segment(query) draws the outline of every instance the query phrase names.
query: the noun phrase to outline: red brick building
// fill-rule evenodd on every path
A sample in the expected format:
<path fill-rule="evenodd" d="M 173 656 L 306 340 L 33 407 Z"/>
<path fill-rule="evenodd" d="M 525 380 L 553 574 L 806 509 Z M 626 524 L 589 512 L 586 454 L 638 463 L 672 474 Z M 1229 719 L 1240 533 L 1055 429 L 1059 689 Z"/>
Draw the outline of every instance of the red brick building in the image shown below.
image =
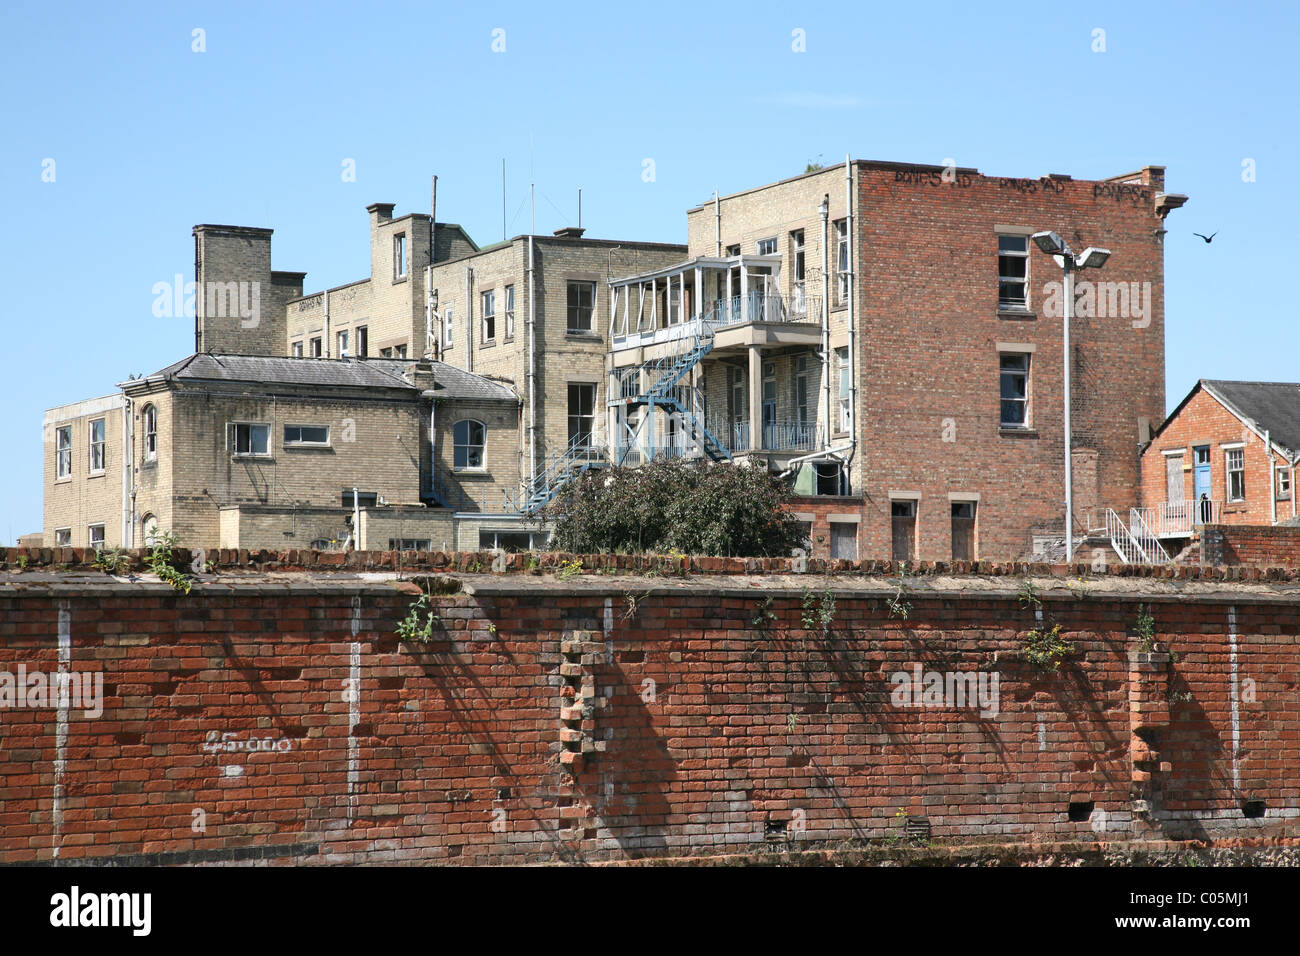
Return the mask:
<path fill-rule="evenodd" d="M 1294 488 L 1300 445 L 1300 384 L 1200 380 L 1163 424 L 1141 454 L 1141 499 L 1143 519 L 1158 538 L 1188 537 L 1196 526 L 1207 524 L 1270 526 L 1297 516 Z"/>
<path fill-rule="evenodd" d="M 1055 230 L 1077 254 L 1092 245 L 1112 251 L 1104 268 L 1080 273 L 1072 329 L 1073 459 L 1076 536 L 1104 525 L 1108 507 L 1127 512 L 1138 500 L 1138 452 L 1164 411 L 1163 218 L 1187 199 L 1165 191 L 1163 166 L 1093 182 L 1062 175 L 1020 179 L 984 175 L 974 169 L 867 161 L 852 161 L 715 200 L 688 211 L 688 259 L 673 266 L 613 280 L 611 331 L 611 434 L 620 437 L 619 463 L 664 455 L 744 458 L 793 478 L 794 510 L 808 526 L 815 556 L 907 560 L 1010 559 L 1064 535 L 1062 269 L 1030 243 L 1031 233 Z"/>

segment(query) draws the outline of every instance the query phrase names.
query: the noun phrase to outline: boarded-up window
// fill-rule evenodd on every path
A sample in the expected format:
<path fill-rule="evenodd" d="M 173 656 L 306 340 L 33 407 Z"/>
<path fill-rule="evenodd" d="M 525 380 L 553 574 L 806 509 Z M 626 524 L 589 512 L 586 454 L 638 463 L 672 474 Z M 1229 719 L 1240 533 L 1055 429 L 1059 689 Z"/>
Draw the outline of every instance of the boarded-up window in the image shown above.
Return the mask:
<path fill-rule="evenodd" d="M 1167 486 L 1167 502 L 1174 504 L 1185 500 L 1183 465 L 1183 455 L 1166 456 Z"/>
<path fill-rule="evenodd" d="M 892 560 L 897 561 L 914 561 L 915 547 L 916 503 L 912 501 L 893 501 L 891 505 L 892 537 Z"/>
<path fill-rule="evenodd" d="M 966 502 L 952 502 L 951 510 L 952 559 L 956 561 L 975 561 L 975 529 L 976 503 L 972 501 Z"/>
<path fill-rule="evenodd" d="M 831 557 L 835 559 L 857 560 L 857 524 L 845 522 L 830 522 L 830 533 Z"/>

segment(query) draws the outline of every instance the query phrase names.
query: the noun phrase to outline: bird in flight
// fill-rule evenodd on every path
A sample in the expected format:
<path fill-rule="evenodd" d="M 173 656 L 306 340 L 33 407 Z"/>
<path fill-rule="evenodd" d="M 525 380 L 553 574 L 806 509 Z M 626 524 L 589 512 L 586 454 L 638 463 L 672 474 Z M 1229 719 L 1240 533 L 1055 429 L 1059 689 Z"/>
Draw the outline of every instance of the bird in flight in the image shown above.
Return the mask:
<path fill-rule="evenodd" d="M 1198 233 L 1194 233 L 1194 235 L 1201 238 L 1208 244 L 1212 242 L 1213 238 L 1217 235 L 1217 231 L 1208 236 Z"/>

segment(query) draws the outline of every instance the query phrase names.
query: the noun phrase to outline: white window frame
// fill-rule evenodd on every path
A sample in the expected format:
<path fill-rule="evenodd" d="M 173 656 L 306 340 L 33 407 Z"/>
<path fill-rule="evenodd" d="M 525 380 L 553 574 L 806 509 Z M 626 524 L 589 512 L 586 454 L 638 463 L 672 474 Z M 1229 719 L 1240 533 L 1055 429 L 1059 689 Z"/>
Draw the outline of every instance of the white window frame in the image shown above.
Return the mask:
<path fill-rule="evenodd" d="M 270 423 L 233 421 L 228 424 L 228 438 L 231 455 L 236 458 L 271 458 L 270 428 Z M 249 429 L 249 447 L 252 448 L 252 429 L 260 428 L 265 430 L 266 438 L 265 442 L 266 452 L 238 451 L 240 427 Z"/>
<path fill-rule="evenodd" d="M 54 531 L 54 547 L 71 547 L 71 527 L 57 528 Z M 61 537 L 66 539 L 61 541 Z"/>
<path fill-rule="evenodd" d="M 87 547 L 103 549 L 106 545 L 105 528 L 105 523 L 88 524 L 88 530 Z M 97 544 L 95 540 L 95 534 L 97 528 L 100 537 Z"/>
<path fill-rule="evenodd" d="M 1246 501 L 1245 464 L 1245 444 L 1235 444 L 1222 446 L 1225 464 L 1225 503 L 1241 503 Z M 1232 475 L 1236 472 L 1240 473 L 1241 497 L 1232 497 Z M 1239 469 L 1234 469 L 1231 464 L 1233 454 L 1240 455 L 1241 465 Z"/>
<path fill-rule="evenodd" d="M 329 425 L 296 424 L 284 424 L 283 429 L 283 443 L 286 448 L 298 447 L 321 448 L 331 447 L 331 430 Z M 306 428 L 323 429 L 325 433 L 325 440 L 321 442 L 298 439 L 290 440 L 288 432 L 292 429 L 298 429 L 301 435 L 301 430 Z"/>
<path fill-rule="evenodd" d="M 1027 352 L 1007 351 L 998 351 L 999 375 L 998 386 L 999 408 L 999 428 L 1004 429 L 1031 429 L 1031 390 L 1032 354 Z M 1024 373 L 1024 399 L 1005 398 L 1002 393 L 1002 381 L 1006 374 Z M 1020 423 L 1008 422 L 1004 417 L 1002 405 L 1008 401 L 1016 401 L 1022 403 L 1023 411 L 1023 419 Z M 1003 359 L 1013 357 L 1024 358 L 1024 369 L 1007 369 L 1003 367 Z"/>
<path fill-rule="evenodd" d="M 405 279 L 407 275 L 407 264 L 406 260 L 407 252 L 406 233 L 396 233 L 394 237 L 393 253 L 394 257 L 394 281 Z"/>
<path fill-rule="evenodd" d="M 142 418 L 144 434 L 144 460 L 148 462 L 157 461 L 157 406 L 151 403 L 145 406 L 142 412 Z"/>
<path fill-rule="evenodd" d="M 1291 475 L 1290 468 L 1285 465 L 1275 466 L 1276 475 L 1275 479 L 1276 487 L 1276 496 L 1278 500 L 1289 500 L 1292 494 L 1291 483 Z"/>
<path fill-rule="evenodd" d="M 107 418 L 95 418 L 88 421 L 88 473 L 93 476 L 104 475 L 107 469 Z M 98 424 L 101 437 L 95 441 L 95 432 Z M 95 463 L 98 456 L 98 464 Z"/>
<path fill-rule="evenodd" d="M 350 356 L 350 334 L 348 330 L 340 330 L 337 334 L 337 355 L 341 358 Z"/>
<path fill-rule="evenodd" d="M 1021 234 L 1005 233 L 996 233 L 998 257 L 998 308 L 1003 310 L 1026 311 L 1030 309 L 1029 244 L 1029 237 Z M 1001 262 L 1004 256 L 1012 258 L 1023 258 L 1025 262 L 1024 278 L 1020 279 L 1002 276 Z M 1007 281 L 1023 283 L 1023 293 L 1020 301 L 1004 300 L 1002 296 L 1002 284 Z M 1004 239 L 1021 240 L 1025 243 L 1025 250 L 1004 251 L 1001 246 Z"/>
<path fill-rule="evenodd" d="M 482 344 L 496 341 L 496 313 L 495 306 L 496 302 L 495 289 L 481 291 L 481 308 L 480 312 L 481 340 Z"/>
<path fill-rule="evenodd" d="M 359 326 L 355 328 L 355 356 L 359 358 L 364 358 L 368 357 L 368 326 Z"/>
<path fill-rule="evenodd" d="M 487 470 L 486 454 L 487 438 L 487 429 L 485 423 L 478 419 L 459 419 L 453 426 L 453 472 L 482 472 Z M 482 433 L 482 442 L 477 445 L 471 441 L 460 442 L 458 431 L 461 425 L 471 426 L 467 438 L 473 438 L 472 426 L 477 425 Z M 457 464 L 461 448 L 467 449 L 466 462 L 463 466 Z M 477 447 L 479 454 L 479 464 L 471 464 L 472 458 L 472 450 Z"/>
<path fill-rule="evenodd" d="M 72 425 L 65 425 L 55 428 L 56 448 L 56 480 L 70 479 L 72 475 Z"/>
<path fill-rule="evenodd" d="M 454 308 L 451 304 L 444 309 L 443 316 L 443 323 L 444 327 L 442 348 L 447 349 L 452 347 L 454 343 Z"/>
<path fill-rule="evenodd" d="M 849 253 L 848 221 L 847 218 L 835 221 L 836 262 L 836 304 L 847 304 L 849 291 L 849 274 L 850 268 Z"/>
<path fill-rule="evenodd" d="M 852 389 L 852 370 L 847 345 L 836 349 L 838 401 L 837 421 L 838 433 L 847 433 L 851 431 L 853 426 Z"/>
<path fill-rule="evenodd" d="M 778 236 L 772 236 L 755 241 L 756 255 L 774 255 L 778 253 Z M 764 247 L 770 243 L 770 251 L 764 251 Z"/>
<path fill-rule="evenodd" d="M 293 357 L 299 358 L 304 357 L 304 344 L 302 341 L 298 341 L 291 344 L 291 353 Z"/>
<path fill-rule="evenodd" d="M 323 356 L 323 341 L 322 337 L 318 336 L 310 339 L 310 357 L 316 358 Z"/>
<path fill-rule="evenodd" d="M 506 340 L 514 339 L 515 332 L 515 288 L 513 284 L 505 285 L 504 298 L 504 314 L 505 324 L 504 335 Z"/>

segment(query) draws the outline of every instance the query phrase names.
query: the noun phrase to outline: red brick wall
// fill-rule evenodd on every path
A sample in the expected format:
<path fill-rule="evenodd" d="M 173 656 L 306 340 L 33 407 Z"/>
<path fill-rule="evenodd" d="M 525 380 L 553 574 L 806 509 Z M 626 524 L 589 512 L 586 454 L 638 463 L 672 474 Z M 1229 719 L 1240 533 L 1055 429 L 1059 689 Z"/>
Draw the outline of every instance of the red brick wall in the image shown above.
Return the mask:
<path fill-rule="evenodd" d="M 1056 230 L 1079 253 L 1088 245 L 1108 247 L 1114 253 L 1103 269 L 1083 274 L 1090 280 L 1151 283 L 1152 316 L 1143 328 L 1126 318 L 1076 318 L 1072 323 L 1074 444 L 1097 453 L 1095 487 L 1082 487 L 1090 468 L 1081 469 L 1074 488 L 1081 502 L 1125 510 L 1137 503 L 1139 417 L 1156 424 L 1164 417 L 1164 318 L 1162 221 L 1155 210 L 1155 195 L 1163 190 L 1163 172 L 1149 168 L 1127 184 L 1066 180 L 1015 180 L 958 171 L 955 182 L 945 182 L 940 173 L 867 165 L 859 167 L 858 275 L 862 386 L 858 411 L 864 472 L 864 555 L 890 556 L 890 490 L 921 493 L 917 525 L 920 559 L 951 558 L 950 492 L 979 493 L 980 557 L 1006 561 L 1028 552 L 1032 532 L 1061 532 L 1063 524 L 1062 321 L 1042 312 L 1044 283 L 1061 280 L 1061 269 L 1031 246 L 1029 273 L 1032 319 L 1009 319 L 997 314 L 997 225 Z M 998 342 L 1033 344 L 1030 381 L 1033 434 L 1010 437 L 1000 434 Z"/>
<path fill-rule="evenodd" d="M 1203 564 L 1232 566 L 1243 565 L 1267 568 L 1293 567 L 1300 564 L 1300 527 L 1282 526 L 1215 525 L 1205 527 L 1201 533 L 1201 559 Z"/>
<path fill-rule="evenodd" d="M 1184 501 L 1194 498 L 1193 446 L 1210 444 L 1211 498 L 1222 502 L 1221 523 L 1243 525 L 1269 525 L 1273 519 L 1270 504 L 1270 465 L 1264 442 L 1208 393 L 1201 389 L 1192 397 L 1165 429 L 1144 451 L 1141 457 L 1141 500 L 1144 507 L 1159 505 L 1167 500 L 1166 467 L 1166 451 L 1182 449 L 1184 465 Z M 1226 456 L 1222 445 L 1245 441 L 1245 502 L 1229 504 L 1226 500 Z M 1293 516 L 1292 501 L 1280 498 L 1277 502 L 1277 520 L 1284 520 Z M 1281 466 L 1284 460 L 1275 454 L 1272 466 Z"/>
<path fill-rule="evenodd" d="M 972 582 L 971 590 L 926 593 L 918 581 L 892 616 L 884 600 L 898 585 L 889 578 L 837 579 L 828 628 L 811 619 L 826 585 L 822 579 L 548 577 L 465 575 L 469 591 L 434 598 L 439 623 L 428 646 L 401 645 L 392 634 L 413 596 L 386 584 L 327 577 L 206 583 L 184 597 L 160 585 L 71 578 L 0 587 L 0 670 L 57 669 L 61 610 L 72 672 L 103 671 L 105 710 L 97 720 L 72 711 L 62 743 L 56 710 L 1 710 L 0 862 L 127 854 L 155 862 L 266 857 L 300 861 L 530 862 L 744 849 L 770 841 L 887 837 L 898 813 L 927 817 L 936 838 L 1083 838 L 1296 835 L 1300 734 L 1296 614 L 1281 594 L 1072 596 L 1065 588 L 1042 598 L 1046 623 L 1058 622 L 1080 653 L 1054 675 L 1031 666 L 1018 653 L 1036 616 L 1015 596 L 1016 580 Z M 901 708 L 891 702 L 892 674 L 920 663 L 926 671 L 961 670 L 1000 674 L 998 715 L 957 708 Z M 1139 599 L 1153 603 L 1159 640 L 1179 653 L 1129 659 Z M 1231 751 L 1235 641 L 1240 750 Z M 1069 821 L 1070 802 L 1094 802 L 1091 821 Z M 1265 818 L 1244 817 L 1243 799 L 1264 800 Z M 1149 817 L 1135 816 L 1134 798 L 1149 801 Z"/>

